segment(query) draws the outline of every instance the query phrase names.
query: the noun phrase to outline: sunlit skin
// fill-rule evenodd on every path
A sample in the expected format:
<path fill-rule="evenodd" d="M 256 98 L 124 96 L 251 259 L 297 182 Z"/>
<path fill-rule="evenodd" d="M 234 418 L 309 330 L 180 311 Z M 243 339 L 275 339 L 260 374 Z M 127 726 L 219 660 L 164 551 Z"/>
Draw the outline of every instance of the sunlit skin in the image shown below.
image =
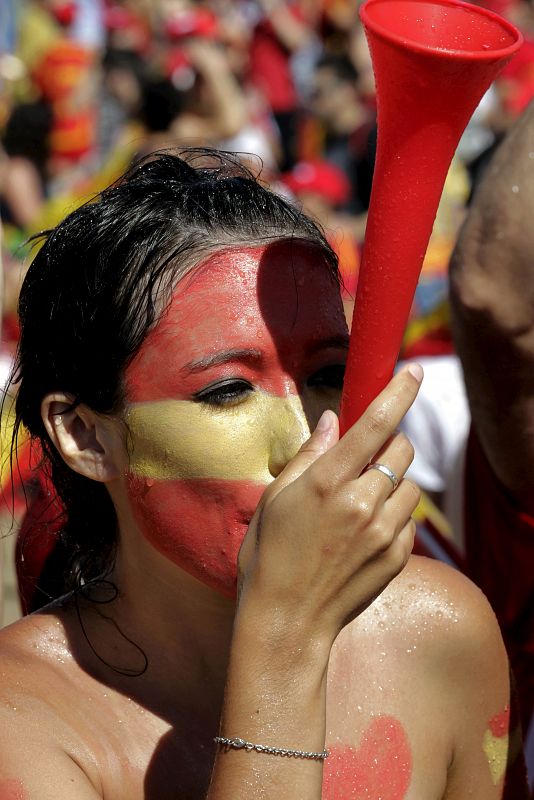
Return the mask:
<path fill-rule="evenodd" d="M 197 579 L 229 597 L 235 594 L 238 550 L 263 490 L 299 448 L 325 408 L 337 409 L 348 338 L 338 287 L 318 249 L 302 243 L 288 242 L 262 247 L 218 251 L 178 284 L 168 310 L 146 339 L 126 375 L 129 404 L 126 417 L 130 433 L 129 494 L 137 521 L 146 538 L 162 553 Z"/>

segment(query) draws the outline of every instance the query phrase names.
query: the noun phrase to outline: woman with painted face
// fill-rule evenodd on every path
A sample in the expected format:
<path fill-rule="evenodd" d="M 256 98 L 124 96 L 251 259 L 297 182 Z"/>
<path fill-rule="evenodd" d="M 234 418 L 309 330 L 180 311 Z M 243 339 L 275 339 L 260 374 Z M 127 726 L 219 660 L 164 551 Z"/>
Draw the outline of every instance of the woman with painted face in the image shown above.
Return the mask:
<path fill-rule="evenodd" d="M 510 691 L 505 651 L 493 616 L 481 594 L 460 574 L 435 562 L 410 557 L 418 489 L 403 477 L 412 457 L 411 444 L 395 430 L 417 393 L 422 371 L 416 364 L 399 373 L 353 428 L 339 440 L 337 416 L 348 339 L 333 253 L 316 225 L 228 157 L 190 151 L 181 158 L 166 153 L 134 168 L 128 177 L 70 216 L 48 234 L 27 275 L 20 302 L 22 331 L 17 366 L 17 419 L 39 443 L 46 467 L 65 509 L 60 541 L 72 558 L 65 596 L 0 633 L 0 798 L 31 800 L 187 800 L 403 798 L 502 799 L 505 774 L 517 754 L 516 741 L 509 749 Z"/>

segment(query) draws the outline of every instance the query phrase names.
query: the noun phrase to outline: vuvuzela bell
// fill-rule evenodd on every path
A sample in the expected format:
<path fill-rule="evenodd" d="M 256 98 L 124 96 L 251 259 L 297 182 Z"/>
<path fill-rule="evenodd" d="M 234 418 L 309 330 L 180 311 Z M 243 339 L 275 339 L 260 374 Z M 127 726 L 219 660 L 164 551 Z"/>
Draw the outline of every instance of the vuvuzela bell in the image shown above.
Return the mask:
<path fill-rule="evenodd" d="M 341 429 L 344 433 L 358 418 L 372 400 L 385 386 L 393 373 L 447 173 L 460 138 L 479 101 L 499 72 L 522 44 L 522 36 L 512 24 L 481 7 L 453 0 L 366 0 L 359 12 L 368 39 L 376 83 L 378 137 L 375 170 L 355 306 L 341 409 Z"/>

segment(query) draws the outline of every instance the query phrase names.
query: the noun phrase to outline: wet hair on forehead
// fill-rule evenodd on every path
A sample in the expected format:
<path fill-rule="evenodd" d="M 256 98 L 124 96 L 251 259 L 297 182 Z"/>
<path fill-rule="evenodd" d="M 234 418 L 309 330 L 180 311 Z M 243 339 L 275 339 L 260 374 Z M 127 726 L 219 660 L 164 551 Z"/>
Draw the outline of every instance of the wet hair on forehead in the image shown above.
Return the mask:
<path fill-rule="evenodd" d="M 91 546 L 94 557 L 86 574 L 94 574 L 98 557 L 109 561 L 106 542 L 116 540 L 114 510 L 104 487 L 70 471 L 48 439 L 40 413 L 42 399 L 51 392 L 64 392 L 102 414 L 116 413 L 124 402 L 123 377 L 126 368 L 170 300 L 177 282 L 211 253 L 229 247 L 259 245 L 282 239 L 304 240 L 320 248 L 333 279 L 337 279 L 337 259 L 320 228 L 296 206 L 268 188 L 241 163 L 236 155 L 203 149 L 188 149 L 178 153 L 166 151 L 154 154 L 134 165 L 122 179 L 67 216 L 56 228 L 41 235 L 41 246 L 27 273 L 20 295 L 19 309 L 21 332 L 13 380 L 17 387 L 15 436 L 22 424 L 39 443 L 68 515 L 64 536 L 71 536 L 82 556 L 98 526 L 102 533 Z M 102 525 L 102 514 L 110 524 Z"/>

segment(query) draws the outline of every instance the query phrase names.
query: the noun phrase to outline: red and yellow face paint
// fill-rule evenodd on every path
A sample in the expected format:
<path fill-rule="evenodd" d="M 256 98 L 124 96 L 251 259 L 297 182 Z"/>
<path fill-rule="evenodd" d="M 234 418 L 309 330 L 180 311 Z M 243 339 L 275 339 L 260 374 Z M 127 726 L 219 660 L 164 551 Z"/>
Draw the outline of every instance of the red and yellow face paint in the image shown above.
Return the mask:
<path fill-rule="evenodd" d="M 169 307 L 147 338 L 126 373 L 128 404 L 126 419 L 131 435 L 129 494 L 136 519 L 145 537 L 164 555 L 199 580 L 229 597 L 235 593 L 237 556 L 243 537 L 264 489 L 300 447 L 326 407 L 336 408 L 339 401 L 339 380 L 348 338 L 339 291 L 318 249 L 300 242 L 279 242 L 266 247 L 230 249 L 211 256 L 178 284 Z"/>

